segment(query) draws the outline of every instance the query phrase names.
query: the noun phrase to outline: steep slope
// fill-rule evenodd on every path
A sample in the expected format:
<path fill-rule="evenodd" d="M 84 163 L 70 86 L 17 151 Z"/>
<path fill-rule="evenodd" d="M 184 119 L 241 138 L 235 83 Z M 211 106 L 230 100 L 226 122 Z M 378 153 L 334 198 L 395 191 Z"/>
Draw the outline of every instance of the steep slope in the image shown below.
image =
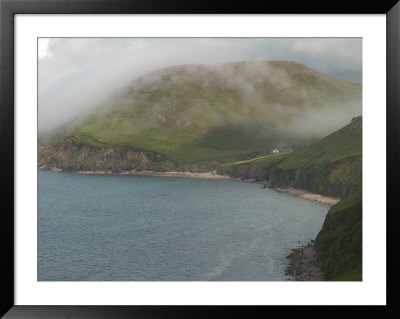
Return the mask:
<path fill-rule="evenodd" d="M 219 171 L 235 176 L 249 178 L 254 178 L 261 181 L 266 180 L 277 186 L 288 186 L 305 189 L 321 194 L 341 197 L 346 196 L 354 192 L 361 185 L 362 169 L 362 116 L 352 119 L 350 124 L 324 138 L 317 142 L 290 153 L 271 156 L 247 163 L 227 165 Z"/>
<path fill-rule="evenodd" d="M 46 165 L 51 160 L 56 167 L 66 168 L 65 158 L 76 158 L 72 153 L 77 152 L 80 148 L 102 150 L 122 148 L 123 152 L 132 151 L 152 154 L 172 162 L 175 167 L 179 167 L 184 163 L 195 163 L 216 161 L 221 162 L 248 158 L 267 153 L 274 148 L 287 149 L 301 146 L 340 127 L 346 119 L 361 113 L 361 86 L 328 77 L 298 63 L 285 61 L 266 62 L 240 62 L 212 66 L 200 65 L 183 65 L 159 70 L 142 77 L 104 102 L 95 112 L 75 125 L 71 125 L 60 132 L 52 139 L 40 145 L 39 154 L 41 166 Z M 140 168 L 128 161 L 124 166 L 133 169 Z M 91 168 L 86 158 L 78 158 Z M 65 144 L 71 145 L 62 151 Z M 113 167 L 118 170 L 118 166 L 115 162 Z M 310 121 L 317 122 L 310 126 Z M 95 159 L 98 164 L 102 161 Z"/>
<path fill-rule="evenodd" d="M 329 210 L 322 228 L 315 241 L 315 247 L 317 252 L 318 260 L 325 273 L 325 279 L 335 281 L 358 281 L 362 280 L 362 190 L 360 188 L 353 194 L 343 199 Z"/>

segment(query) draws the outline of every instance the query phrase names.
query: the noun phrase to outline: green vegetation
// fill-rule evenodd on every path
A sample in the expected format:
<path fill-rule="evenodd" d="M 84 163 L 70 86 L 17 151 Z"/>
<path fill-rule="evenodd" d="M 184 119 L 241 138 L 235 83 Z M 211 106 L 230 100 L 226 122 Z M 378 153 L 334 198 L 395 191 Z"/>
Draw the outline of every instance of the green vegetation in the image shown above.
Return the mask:
<path fill-rule="evenodd" d="M 335 128 L 325 128 L 317 121 L 329 118 L 328 123 L 334 121 L 331 114 L 349 114 L 349 108 L 361 113 L 361 86 L 328 77 L 297 63 L 285 61 L 230 63 L 216 66 L 186 65 L 163 69 L 144 76 L 100 106 L 96 112 L 74 125 L 70 125 L 53 136 L 41 136 L 39 140 L 38 165 L 41 169 L 60 169 L 72 171 L 110 171 L 115 173 L 134 170 L 215 172 L 241 178 L 252 178 L 258 181 L 267 181 L 274 186 L 287 186 L 304 189 L 320 194 L 341 197 L 341 201 L 332 207 L 316 240 L 318 259 L 325 271 L 327 280 L 361 280 L 362 150 L 362 117 L 353 118 L 351 123 L 329 135 Z M 270 154 L 274 148 L 280 148 L 281 154 Z M 307 123 L 307 117 L 315 120 Z M 342 125 L 340 118 L 336 124 Z"/>
<path fill-rule="evenodd" d="M 355 191 L 361 183 L 362 169 L 362 118 L 358 117 L 353 119 L 351 123 L 317 142 L 299 149 L 293 152 L 271 156 L 266 156 L 245 161 L 240 164 L 222 166 L 219 172 L 239 177 L 253 178 L 259 181 L 266 180 L 277 186 L 289 186 L 299 188 L 326 195 L 342 197 L 350 194 Z"/>
<path fill-rule="evenodd" d="M 362 147 L 361 143 L 362 139 L 362 117 L 354 118 L 350 124 L 328 136 L 317 142 L 301 149 L 285 157 L 285 158 L 279 165 L 280 168 L 285 169 L 296 169 L 303 166 L 310 165 L 317 165 L 335 162 L 351 157 L 361 156 L 362 152 Z"/>
<path fill-rule="evenodd" d="M 315 245 L 317 252 L 318 260 L 325 272 L 325 279 L 335 281 L 362 281 L 362 192 L 360 188 L 359 190 L 332 206 L 327 215 L 322 228 L 315 241 Z"/>
<path fill-rule="evenodd" d="M 299 147 L 330 133 L 334 128 L 320 128 L 306 134 L 302 133 L 303 125 L 299 124 L 306 114 L 327 116 L 323 113 L 333 109 L 339 114 L 353 108 L 361 110 L 361 86 L 328 77 L 301 64 L 285 61 L 273 61 L 269 62 L 247 62 L 229 63 L 215 66 L 197 65 L 187 65 L 172 67 L 156 71 L 137 80 L 129 87 L 109 98 L 92 114 L 75 126 L 60 133 L 64 138 L 61 143 L 72 141 L 76 144 L 98 147 L 125 147 L 132 150 L 158 153 L 175 162 L 194 163 L 213 161 L 228 162 L 244 160 L 254 157 L 268 154 L 274 148 L 286 149 Z M 294 124 L 299 128 L 294 130 Z"/>
<path fill-rule="evenodd" d="M 281 156 L 286 154 L 289 152 L 283 152 L 285 153 L 277 154 L 272 154 L 261 156 L 255 158 L 247 159 L 249 160 L 244 160 L 232 163 L 229 164 L 233 165 L 237 165 L 242 164 L 249 163 L 257 161 L 259 163 L 260 160 L 264 160 L 268 158 L 273 159 L 278 158 L 276 157 L 281 157 Z"/>

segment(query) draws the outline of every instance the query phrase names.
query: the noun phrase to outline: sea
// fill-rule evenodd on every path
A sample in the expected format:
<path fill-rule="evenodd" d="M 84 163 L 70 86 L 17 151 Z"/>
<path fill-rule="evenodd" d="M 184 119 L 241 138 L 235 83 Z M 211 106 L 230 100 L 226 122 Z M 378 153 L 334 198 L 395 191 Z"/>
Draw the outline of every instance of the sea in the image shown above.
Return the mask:
<path fill-rule="evenodd" d="M 289 261 L 287 257 L 294 248 L 305 245 L 315 238 L 321 228 L 330 206 L 270 190 L 257 183 L 236 180 L 177 177 L 138 176 L 120 175 L 86 175 L 71 173 L 38 171 L 38 250 L 38 281 L 284 281 L 292 279 L 285 272 Z"/>

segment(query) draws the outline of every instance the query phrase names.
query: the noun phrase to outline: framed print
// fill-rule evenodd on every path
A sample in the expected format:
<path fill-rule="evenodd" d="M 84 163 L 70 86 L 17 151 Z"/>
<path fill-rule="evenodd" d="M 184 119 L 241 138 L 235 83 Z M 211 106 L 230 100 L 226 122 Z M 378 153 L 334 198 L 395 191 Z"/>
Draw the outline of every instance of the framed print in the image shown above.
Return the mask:
<path fill-rule="evenodd" d="M 211 306 L 243 306 L 234 310 L 250 316 L 256 307 L 264 314 L 303 314 L 328 310 L 337 315 L 374 311 L 378 317 L 389 317 L 399 312 L 394 301 L 395 274 L 396 208 L 394 181 L 396 177 L 399 91 L 399 4 L 395 2 L 353 1 L 343 7 L 332 1 L 317 5 L 312 2 L 299 6 L 299 2 L 224 6 L 207 3 L 96 1 L 1 1 L 1 124 L 3 200 L 1 236 L 3 240 L 1 314 L 6 317 L 97 317 L 102 318 L 223 315 L 233 308 Z"/>

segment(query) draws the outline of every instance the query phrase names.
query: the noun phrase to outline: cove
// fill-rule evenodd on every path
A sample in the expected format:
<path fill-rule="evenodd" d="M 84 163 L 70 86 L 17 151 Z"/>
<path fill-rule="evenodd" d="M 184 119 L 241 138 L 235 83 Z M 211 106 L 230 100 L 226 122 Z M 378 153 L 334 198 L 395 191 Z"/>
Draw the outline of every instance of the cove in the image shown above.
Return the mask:
<path fill-rule="evenodd" d="M 285 273 L 288 261 L 285 257 L 295 248 L 314 239 L 320 230 L 329 206 L 263 188 L 259 184 L 233 180 L 204 179 L 180 177 L 101 175 L 84 175 L 38 171 L 38 281 L 282 281 L 290 279 Z"/>

